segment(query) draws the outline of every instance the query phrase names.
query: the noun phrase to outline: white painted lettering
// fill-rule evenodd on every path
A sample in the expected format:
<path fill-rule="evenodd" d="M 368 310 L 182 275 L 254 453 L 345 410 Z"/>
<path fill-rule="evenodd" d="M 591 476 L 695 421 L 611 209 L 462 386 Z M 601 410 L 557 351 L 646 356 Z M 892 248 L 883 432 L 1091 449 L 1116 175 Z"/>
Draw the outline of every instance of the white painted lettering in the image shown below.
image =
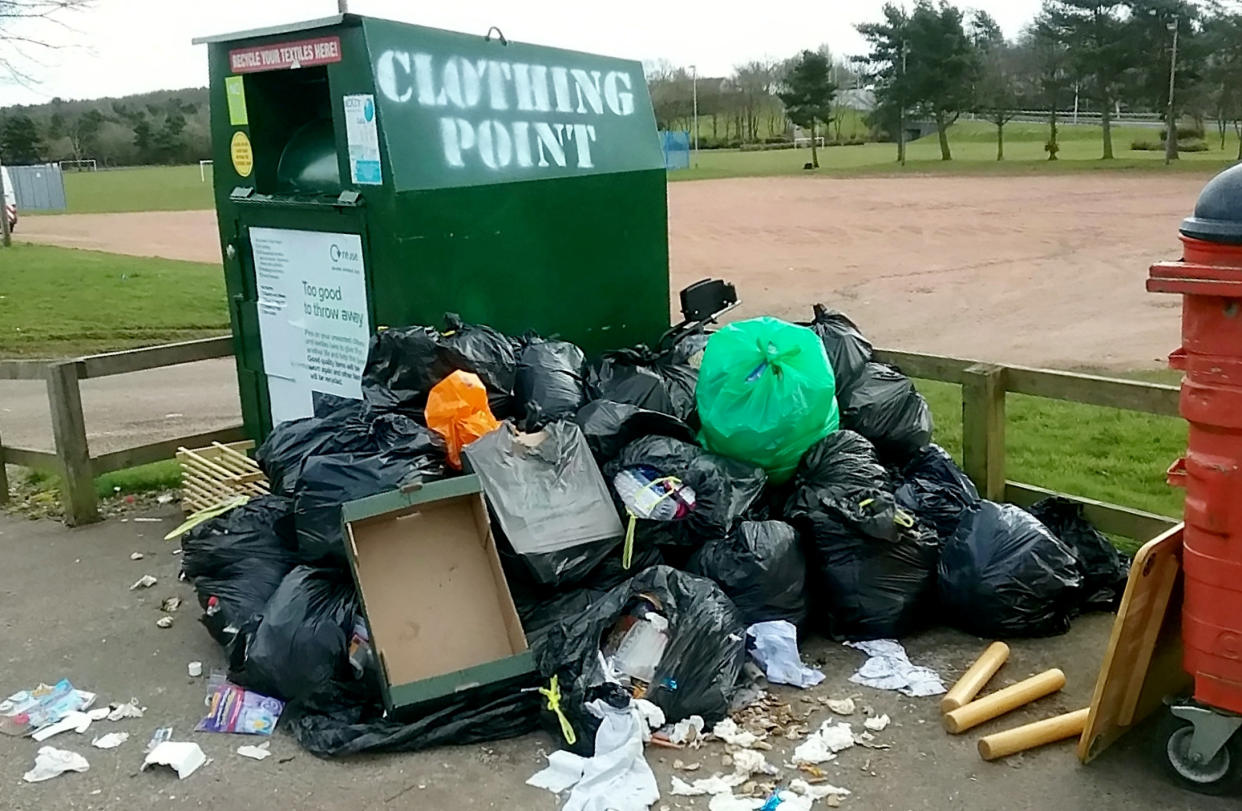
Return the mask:
<path fill-rule="evenodd" d="M 477 143 L 480 156 L 486 166 L 492 169 L 507 168 L 512 161 L 513 152 L 510 134 L 500 121 L 483 121 L 479 126 L 477 132 Z"/>
<path fill-rule="evenodd" d="M 566 167 L 566 159 L 564 147 L 564 124 L 550 124 L 542 122 L 534 122 L 534 131 L 536 136 L 539 156 L 538 167 L 546 167 L 550 165 L 548 158 L 550 154 L 552 164 L 561 167 Z"/>
<path fill-rule="evenodd" d="M 596 140 L 596 129 L 594 125 L 577 123 L 568 128 L 571 136 L 575 143 L 577 150 L 577 168 L 594 168 L 591 156 L 591 142 Z"/>
<path fill-rule="evenodd" d="M 588 72 L 580 69 L 572 69 L 570 73 L 574 81 L 577 99 L 577 113 L 584 114 L 588 113 L 587 104 L 590 108 L 590 111 L 597 115 L 602 115 L 604 111 L 601 89 L 601 72 L 597 70 Z"/>
<path fill-rule="evenodd" d="M 604 88 L 605 99 L 610 110 L 616 115 L 625 116 L 633 114 L 634 110 L 634 102 L 632 90 L 632 80 L 629 74 L 619 71 L 611 71 L 605 79 Z M 620 90 L 619 84 L 624 84 L 625 91 Z"/>
<path fill-rule="evenodd" d="M 402 103 L 406 102 L 411 98 L 413 91 L 409 84 L 410 67 L 409 54 L 389 50 L 382 53 L 379 57 L 376 64 L 376 80 L 381 92 L 389 100 Z"/>
<path fill-rule="evenodd" d="M 563 67 L 552 67 L 550 72 L 553 80 L 553 87 L 556 99 L 556 111 L 561 112 L 572 112 L 572 107 L 568 73 L 567 69 Z"/>
<path fill-rule="evenodd" d="M 505 81 L 511 78 L 511 68 L 509 64 L 495 61 L 490 61 L 487 66 L 487 72 L 489 87 L 489 99 L 491 109 L 495 111 L 503 111 L 508 109 Z"/>
<path fill-rule="evenodd" d="M 547 80 L 548 69 L 544 66 L 538 65 L 528 65 L 519 63 L 513 65 L 514 84 L 518 110 L 532 112 L 549 112 L 551 108 Z"/>
<path fill-rule="evenodd" d="M 516 162 L 519 167 L 528 168 L 533 165 L 530 143 L 530 127 L 529 122 L 523 121 L 513 122 L 513 138 Z"/>
<path fill-rule="evenodd" d="M 476 144 L 475 131 L 469 122 L 461 118 L 443 117 L 440 121 L 441 134 L 446 162 L 452 168 L 463 168 L 465 164 L 463 152 L 474 148 Z"/>
<path fill-rule="evenodd" d="M 429 54 L 421 53 L 414 53 L 413 58 L 413 63 L 415 79 L 418 90 L 418 101 L 421 106 L 433 107 L 438 105 L 434 85 L 434 78 L 432 58 Z"/>
<path fill-rule="evenodd" d="M 458 65 L 466 60 L 458 59 L 449 59 L 444 65 L 441 79 L 442 83 L 437 99 L 437 105 L 444 106 L 451 102 L 460 109 L 466 109 L 465 100 L 463 96 L 461 76 Z"/>

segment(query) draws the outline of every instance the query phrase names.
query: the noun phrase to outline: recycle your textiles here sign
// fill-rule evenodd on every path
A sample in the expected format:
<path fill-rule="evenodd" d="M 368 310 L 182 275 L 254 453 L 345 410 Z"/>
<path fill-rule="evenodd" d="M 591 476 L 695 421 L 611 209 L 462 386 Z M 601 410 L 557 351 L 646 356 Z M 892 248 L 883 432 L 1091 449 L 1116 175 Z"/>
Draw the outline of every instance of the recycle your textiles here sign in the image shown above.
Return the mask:
<path fill-rule="evenodd" d="M 381 105 L 381 120 L 390 155 L 410 144 L 434 145 L 431 153 L 392 159 L 397 189 L 478 185 L 599 173 L 663 169 L 663 162 L 643 73 L 638 63 L 514 44 L 484 43 L 488 58 L 450 52 L 377 46 L 372 37 L 375 77 Z"/>

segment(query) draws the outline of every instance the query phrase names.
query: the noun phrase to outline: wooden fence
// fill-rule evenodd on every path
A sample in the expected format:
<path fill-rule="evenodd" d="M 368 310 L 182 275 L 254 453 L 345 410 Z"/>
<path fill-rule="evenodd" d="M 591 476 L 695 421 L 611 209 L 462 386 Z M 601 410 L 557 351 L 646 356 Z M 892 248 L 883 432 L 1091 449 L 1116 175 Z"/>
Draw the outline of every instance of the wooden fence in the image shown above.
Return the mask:
<path fill-rule="evenodd" d="M 8 501 L 9 487 L 3 463 L 53 472 L 61 477 L 65 523 L 74 526 L 98 520 L 98 503 L 94 479 L 102 474 L 175 457 L 177 447 L 202 447 L 214 442 L 226 443 L 246 438 L 240 425 L 196 435 L 180 437 L 94 456 L 90 455 L 80 389 L 81 380 L 105 377 L 211 359 L 233 356 L 232 337 L 221 337 L 90 356 L 62 361 L 0 360 L 0 380 L 45 380 L 55 449 L 51 452 L 8 446 L 3 444 L 3 428 L 0 424 L 0 504 Z M 135 390 L 134 398 L 140 401 L 144 392 Z"/>
<path fill-rule="evenodd" d="M 1062 495 L 1084 505 L 1086 516 L 1103 531 L 1144 541 L 1175 525 L 1172 518 L 1008 480 L 1005 473 L 1005 394 L 1014 393 L 1160 415 L 1178 417 L 1179 388 L 1175 386 L 889 350 L 876 350 L 877 359 L 899 366 L 908 376 L 957 384 L 962 387 L 963 431 L 963 468 L 986 498 L 1027 506 L 1048 495 Z M 213 432 L 167 440 L 90 457 L 80 393 L 80 380 L 232 356 L 232 338 L 223 337 L 99 355 L 58 362 L 0 360 L 0 379 L 45 379 L 52 418 L 55 453 L 5 446 L 0 425 L 0 462 L 56 472 L 62 477 L 65 520 L 71 526 L 97 520 L 99 512 L 93 478 L 108 472 L 173 457 L 180 446 L 195 447 L 245 438 L 240 425 Z M 8 484 L 0 463 L 0 504 L 8 497 Z"/>

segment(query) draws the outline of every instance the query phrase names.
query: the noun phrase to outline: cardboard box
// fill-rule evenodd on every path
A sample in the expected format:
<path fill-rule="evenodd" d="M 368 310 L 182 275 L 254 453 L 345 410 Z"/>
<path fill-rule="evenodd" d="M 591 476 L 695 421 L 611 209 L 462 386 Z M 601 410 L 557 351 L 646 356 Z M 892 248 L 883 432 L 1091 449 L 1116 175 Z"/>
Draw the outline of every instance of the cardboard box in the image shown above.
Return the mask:
<path fill-rule="evenodd" d="M 344 504 L 341 510 L 348 555 L 369 631 L 372 647 L 379 659 L 384 703 L 389 712 L 398 712 L 473 688 L 523 677 L 537 670 L 500 564 L 478 479 L 471 475 L 380 494 Z"/>

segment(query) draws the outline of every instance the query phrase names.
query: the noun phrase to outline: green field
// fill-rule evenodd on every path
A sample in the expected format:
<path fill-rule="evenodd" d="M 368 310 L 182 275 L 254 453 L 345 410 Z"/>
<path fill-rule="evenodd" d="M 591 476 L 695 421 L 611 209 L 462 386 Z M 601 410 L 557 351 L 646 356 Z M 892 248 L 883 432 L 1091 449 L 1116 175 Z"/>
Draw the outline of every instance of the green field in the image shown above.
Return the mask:
<path fill-rule="evenodd" d="M 982 121 L 964 121 L 949 129 L 954 160 L 941 162 L 938 141 L 934 135 L 909 143 L 906 168 L 895 163 L 896 147 L 890 143 L 870 143 L 858 146 L 821 148 L 819 174 L 852 175 L 883 173 L 1012 173 L 1145 170 L 1165 171 L 1162 152 L 1129 150 L 1133 139 L 1158 140 L 1158 131 L 1150 128 L 1114 127 L 1115 161 L 1102 161 L 1100 127 L 1083 125 L 1060 127 L 1060 161 L 1048 162 L 1044 151 L 1047 129 L 1044 124 L 1010 123 L 1006 128 L 1005 161 L 995 161 L 995 128 Z M 198 165 L 170 167 L 146 167 L 65 174 L 69 213 L 212 209 L 211 168 L 202 182 Z M 692 168 L 669 173 L 672 181 L 733 177 L 802 174 L 802 165 L 810 160 L 810 148 L 791 150 L 744 151 L 732 150 L 702 150 L 692 160 Z M 1222 151 L 1218 138 L 1209 133 L 1207 152 L 1185 154 L 1171 169 L 1208 173 L 1230 166 L 1238 154 L 1238 139 L 1231 131 Z"/>
<path fill-rule="evenodd" d="M 228 333 L 229 323 L 223 276 L 218 266 L 161 259 L 131 257 L 106 253 L 17 243 L 3 252 L 4 266 L 0 276 L 0 356 L 52 357 L 82 354 Z"/>

